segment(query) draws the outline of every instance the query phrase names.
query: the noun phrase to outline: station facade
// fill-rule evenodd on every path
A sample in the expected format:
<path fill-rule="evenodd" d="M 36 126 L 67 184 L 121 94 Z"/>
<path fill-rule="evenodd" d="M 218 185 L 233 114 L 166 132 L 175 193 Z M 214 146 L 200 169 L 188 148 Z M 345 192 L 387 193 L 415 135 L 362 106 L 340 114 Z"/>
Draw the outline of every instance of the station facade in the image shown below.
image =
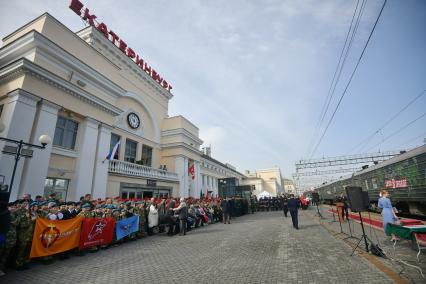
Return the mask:
<path fill-rule="evenodd" d="M 183 116 L 168 117 L 168 105 L 172 96 L 171 85 L 158 75 L 155 70 L 146 64 L 141 68 L 129 54 L 129 48 L 125 52 L 92 24 L 75 34 L 50 14 L 45 13 L 4 38 L 0 53 L 0 120 L 6 127 L 0 135 L 7 138 L 38 144 L 38 136 L 48 134 L 53 140 L 44 150 L 34 150 L 33 157 L 19 161 L 10 198 L 14 200 L 26 193 L 37 195 L 46 195 L 53 192 L 65 200 L 77 200 L 85 194 L 90 193 L 96 198 L 114 197 L 137 198 L 164 196 L 198 197 L 207 192 L 217 196 L 217 178 L 233 176 L 240 179 L 244 176 L 236 170 L 212 158 L 199 150 L 203 142 L 199 137 L 199 129 Z M 0 153 L 0 172 L 7 184 L 12 174 L 15 157 Z M 0 141 L 0 150 L 5 146 L 5 141 Z M 106 159 L 113 152 L 113 157 Z"/>

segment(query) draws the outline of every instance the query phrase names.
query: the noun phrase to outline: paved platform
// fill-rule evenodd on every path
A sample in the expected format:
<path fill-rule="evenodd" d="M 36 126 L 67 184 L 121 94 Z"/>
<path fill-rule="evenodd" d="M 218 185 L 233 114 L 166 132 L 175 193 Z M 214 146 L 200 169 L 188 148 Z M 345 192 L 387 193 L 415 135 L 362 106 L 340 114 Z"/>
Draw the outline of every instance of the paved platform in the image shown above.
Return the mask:
<path fill-rule="evenodd" d="M 397 243 L 394 250 L 390 237 L 385 235 L 383 229 L 375 226 L 370 226 L 368 223 L 364 223 L 366 235 L 376 244 L 379 244 L 383 250 L 390 258 L 386 259 L 382 258 L 377 258 L 378 261 L 390 268 L 410 283 L 426 283 L 426 279 L 421 274 L 417 268 L 408 265 L 413 265 L 421 268 L 425 277 L 426 277 L 426 250 L 421 253 L 419 258 L 420 262 L 417 262 L 416 256 L 418 251 L 413 249 L 411 241 L 403 240 Z M 331 231 L 331 232 L 340 233 L 341 231 L 339 222 L 332 222 L 333 220 L 337 220 L 337 214 L 333 219 L 333 214 L 329 211 L 330 207 L 326 205 L 320 206 L 320 211 L 325 219 L 320 220 L 320 223 Z M 349 236 L 352 231 L 352 236 L 359 237 L 362 235 L 362 231 L 360 223 L 357 221 L 350 220 L 350 229 L 348 222 L 342 223 L 342 231 L 346 234 L 340 234 L 336 236 L 341 239 Z M 369 214 L 365 212 L 361 215 L 366 218 L 370 218 L 373 220 L 381 220 L 380 214 L 373 213 Z M 346 240 L 351 246 L 359 240 L 352 238 Z M 365 248 L 364 241 L 359 245 L 363 248 Z M 312 208 L 311 212 L 316 212 L 316 208 Z M 319 220 L 318 216 L 316 219 Z"/>
<path fill-rule="evenodd" d="M 290 217 L 284 218 L 281 212 L 261 212 L 231 220 L 232 225 L 215 224 L 189 232 L 186 236 L 169 237 L 164 235 L 150 237 L 84 256 L 55 261 L 52 265 L 33 264 L 30 270 L 17 272 L 13 271 L 0 278 L 1 283 L 164 283 L 276 283 L 394 283 L 390 278 L 361 256 L 350 257 L 351 248 L 343 242 L 333 237 L 313 216 L 313 209 L 306 211 L 300 211 L 300 230 L 292 229 Z"/>

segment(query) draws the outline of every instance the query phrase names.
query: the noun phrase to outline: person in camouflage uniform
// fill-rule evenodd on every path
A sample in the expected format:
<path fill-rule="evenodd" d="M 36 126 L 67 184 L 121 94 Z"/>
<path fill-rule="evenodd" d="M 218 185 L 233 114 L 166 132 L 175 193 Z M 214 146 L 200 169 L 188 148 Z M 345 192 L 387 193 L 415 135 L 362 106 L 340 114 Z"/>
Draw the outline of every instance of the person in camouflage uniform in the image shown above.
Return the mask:
<path fill-rule="evenodd" d="M 145 216 L 145 210 L 144 205 L 142 201 L 137 201 L 135 204 L 135 209 L 134 207 L 135 212 L 139 217 L 139 229 L 137 234 L 137 238 L 141 238 L 144 237 L 144 233 L 145 221 L 146 217 Z"/>
<path fill-rule="evenodd" d="M 9 203 L 9 207 L 8 209 L 10 213 L 10 222 L 9 229 L 6 235 L 6 241 L 3 247 L 0 248 L 0 271 L 4 270 L 8 259 L 11 252 L 16 245 L 17 239 L 17 228 L 19 221 L 19 217 L 17 209 L 15 203 Z"/>
<path fill-rule="evenodd" d="M 18 211 L 19 220 L 17 228 L 17 245 L 16 264 L 16 268 L 19 270 L 28 268 L 29 260 L 29 255 L 31 247 L 33 234 L 35 225 L 35 219 L 37 218 L 32 216 L 29 210 L 27 201 L 21 201 L 21 207 Z"/>

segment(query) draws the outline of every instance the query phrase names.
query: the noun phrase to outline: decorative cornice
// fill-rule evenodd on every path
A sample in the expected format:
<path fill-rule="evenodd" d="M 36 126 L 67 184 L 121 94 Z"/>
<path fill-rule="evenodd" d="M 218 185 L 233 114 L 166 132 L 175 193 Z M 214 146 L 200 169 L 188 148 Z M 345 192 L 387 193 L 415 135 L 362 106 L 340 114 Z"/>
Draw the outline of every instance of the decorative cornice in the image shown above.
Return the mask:
<path fill-rule="evenodd" d="M 203 142 L 202 140 L 184 128 L 175 128 L 177 129 L 166 130 L 161 132 L 161 136 L 163 137 L 172 136 L 182 135 L 192 140 L 197 144 L 201 145 Z"/>
<path fill-rule="evenodd" d="M 90 26 L 78 32 L 77 35 L 87 42 L 92 46 L 96 43 L 100 44 L 103 48 L 110 52 L 115 59 L 119 59 L 119 62 L 129 69 L 139 77 L 143 82 L 165 98 L 169 100 L 174 96 L 171 93 L 165 90 L 152 78 L 144 71 L 137 66 L 136 63 L 127 56 L 116 46 L 107 39 L 106 39 L 104 35 L 95 28 Z M 103 54 L 107 57 L 108 55 Z"/>
<path fill-rule="evenodd" d="M 40 100 L 40 98 L 22 89 L 17 89 L 12 91 L 7 94 L 12 100 L 10 101 L 19 101 L 30 106 L 35 107 Z"/>
<path fill-rule="evenodd" d="M 161 147 L 162 149 L 167 148 L 172 148 L 181 147 L 186 149 L 198 155 L 202 154 L 201 153 L 201 151 L 195 148 L 194 147 L 183 142 L 177 142 L 175 143 L 171 143 L 161 144 Z"/>
<path fill-rule="evenodd" d="M 28 74 L 41 80 L 52 86 L 57 88 L 78 99 L 84 102 L 110 114 L 116 116 L 123 112 L 121 109 L 82 89 L 77 87 L 73 84 L 56 75 L 24 58 L 22 58 L 4 67 L 0 71 L 0 83 L 10 80 L 17 76 L 19 77 L 23 74 Z"/>
<path fill-rule="evenodd" d="M 71 54 L 66 51 L 62 48 L 43 35 L 36 31 L 33 30 L 5 46 L 0 49 L 0 65 L 6 64 L 13 61 L 17 58 L 24 57 L 30 52 L 32 51 L 45 58 L 51 62 L 49 63 L 55 65 L 61 69 L 66 69 L 65 72 L 70 72 L 75 70 L 81 75 L 78 77 L 82 77 L 104 93 L 116 99 L 127 92 L 112 81 Z M 117 69 L 119 68 L 106 58 L 105 59 Z M 105 57 L 100 52 L 100 56 Z M 92 48 L 89 44 L 88 47 Z"/>

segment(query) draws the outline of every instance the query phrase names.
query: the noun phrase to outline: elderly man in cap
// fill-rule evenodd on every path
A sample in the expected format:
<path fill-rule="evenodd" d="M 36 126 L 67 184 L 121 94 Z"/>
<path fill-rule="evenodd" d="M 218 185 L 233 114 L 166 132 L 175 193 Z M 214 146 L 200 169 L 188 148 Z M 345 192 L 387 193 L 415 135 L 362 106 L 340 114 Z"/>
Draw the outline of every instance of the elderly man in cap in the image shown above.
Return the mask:
<path fill-rule="evenodd" d="M 179 224 L 180 231 L 179 235 L 186 235 L 186 225 L 188 214 L 188 210 L 187 206 L 183 197 L 180 198 L 180 203 L 178 207 L 173 209 L 173 211 L 178 212 Z"/>

